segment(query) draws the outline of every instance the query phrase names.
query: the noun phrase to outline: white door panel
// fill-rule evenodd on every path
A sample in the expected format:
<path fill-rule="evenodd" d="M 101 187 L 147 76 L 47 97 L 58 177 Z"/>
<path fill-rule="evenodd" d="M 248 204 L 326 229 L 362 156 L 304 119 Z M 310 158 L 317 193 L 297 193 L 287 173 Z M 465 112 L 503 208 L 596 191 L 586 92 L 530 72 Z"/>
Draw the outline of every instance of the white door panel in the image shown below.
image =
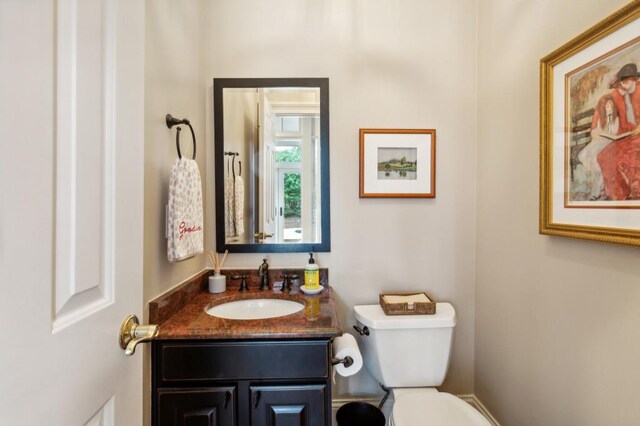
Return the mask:
<path fill-rule="evenodd" d="M 265 95 L 262 88 L 258 93 L 259 105 L 259 149 L 261 162 L 260 167 L 260 213 L 259 213 L 261 228 L 258 232 L 273 236 L 264 238 L 261 242 L 268 243 L 281 242 L 276 238 L 274 190 L 274 166 L 275 148 L 273 124 L 273 114 L 271 105 Z"/>
<path fill-rule="evenodd" d="M 0 169 L 0 275 L 2 290 L 0 301 L 0 342 L 0 424 L 31 425 L 134 425 L 142 423 L 142 353 L 127 358 L 117 344 L 120 322 L 130 313 L 142 314 L 144 87 L 144 2 L 117 0 L 33 0 L 0 2 L 0 126 L 3 130 Z"/>

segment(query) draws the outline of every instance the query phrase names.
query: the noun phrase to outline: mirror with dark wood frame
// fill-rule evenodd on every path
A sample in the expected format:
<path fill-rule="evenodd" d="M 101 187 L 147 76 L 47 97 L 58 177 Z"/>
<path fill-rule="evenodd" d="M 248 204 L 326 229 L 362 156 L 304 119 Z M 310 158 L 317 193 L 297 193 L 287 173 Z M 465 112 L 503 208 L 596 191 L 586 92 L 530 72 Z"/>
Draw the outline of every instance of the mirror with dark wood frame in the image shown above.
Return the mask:
<path fill-rule="evenodd" d="M 218 252 L 318 252 L 330 252 L 329 149 L 329 83 L 327 78 L 261 78 L 223 79 L 215 78 L 213 82 L 214 100 L 216 235 L 216 248 Z"/>

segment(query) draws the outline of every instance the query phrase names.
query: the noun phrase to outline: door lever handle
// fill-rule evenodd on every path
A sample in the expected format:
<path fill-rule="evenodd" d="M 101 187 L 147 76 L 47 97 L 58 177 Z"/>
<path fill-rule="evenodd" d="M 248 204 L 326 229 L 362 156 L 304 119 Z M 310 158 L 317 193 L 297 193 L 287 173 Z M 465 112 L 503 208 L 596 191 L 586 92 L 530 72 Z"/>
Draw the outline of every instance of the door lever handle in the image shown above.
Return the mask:
<path fill-rule="evenodd" d="M 260 233 L 254 233 L 254 237 L 258 243 L 262 242 L 262 240 L 273 237 L 273 234 L 269 234 L 262 232 L 258 232 Z"/>
<path fill-rule="evenodd" d="M 273 234 L 269 234 L 262 232 L 258 232 L 260 233 L 254 233 L 254 237 L 261 239 L 263 239 L 273 237 Z"/>
<path fill-rule="evenodd" d="M 133 314 L 126 317 L 122 323 L 119 336 L 119 344 L 121 348 L 125 350 L 125 355 L 132 356 L 135 352 L 135 348 L 137 344 L 153 340 L 159 334 L 159 327 L 156 325 L 140 325 L 139 321 L 136 315 Z"/>

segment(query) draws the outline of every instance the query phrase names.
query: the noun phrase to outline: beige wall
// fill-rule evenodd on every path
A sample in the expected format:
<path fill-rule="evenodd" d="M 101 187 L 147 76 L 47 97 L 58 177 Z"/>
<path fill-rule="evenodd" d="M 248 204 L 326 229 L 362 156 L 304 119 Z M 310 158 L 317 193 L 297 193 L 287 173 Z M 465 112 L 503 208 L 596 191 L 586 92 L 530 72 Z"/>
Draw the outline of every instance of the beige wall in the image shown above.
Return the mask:
<path fill-rule="evenodd" d="M 635 399 L 640 379 L 637 356 L 640 352 L 640 266 L 637 248 L 538 235 L 538 99 L 539 59 L 625 4 L 625 0 L 538 0 L 534 1 L 482 0 L 479 10 L 478 87 L 478 170 L 475 367 L 475 393 L 503 425 L 621 425 L 638 424 L 640 408 Z"/>
<path fill-rule="evenodd" d="M 207 192 L 206 175 L 206 160 L 208 144 L 205 135 L 205 117 L 204 106 L 206 89 L 202 75 L 202 52 L 205 48 L 204 25 L 202 13 L 204 0 L 179 1 L 171 0 L 148 0 L 146 4 L 145 108 L 145 236 L 144 293 L 146 301 L 150 300 L 203 269 L 205 263 L 203 254 L 182 262 L 172 263 L 167 262 L 167 241 L 165 237 L 165 206 L 167 202 L 170 167 L 177 157 L 176 144 L 176 128 L 170 129 L 165 125 L 165 117 L 168 112 L 178 118 L 188 118 L 194 128 L 197 141 L 197 156 L 203 184 L 203 195 Z M 181 139 L 181 152 L 188 157 L 192 156 L 191 134 L 187 126 L 182 126 Z"/>
<path fill-rule="evenodd" d="M 475 210 L 476 93 L 475 80 L 476 0 L 437 1 L 411 0 L 398 3 L 379 0 L 355 1 L 241 0 L 209 3 L 210 54 L 205 65 L 209 77 L 324 77 L 330 78 L 331 203 L 332 252 L 317 255 L 320 265 L 330 268 L 330 282 L 336 293 L 343 329 L 349 331 L 353 322 L 350 310 L 354 304 L 377 303 L 378 292 L 397 290 L 428 290 L 437 300 L 450 301 L 457 308 L 459 317 L 451 370 L 445 388 L 454 392 L 470 393 L 473 389 L 473 370 Z M 437 198 L 433 200 L 358 199 L 358 128 L 437 128 Z M 338 383 L 337 393 L 379 392 L 379 387 L 365 371 Z M 273 267 L 304 265 L 307 254 L 271 255 L 267 256 Z M 228 266 L 258 267 L 262 255 L 236 255 L 229 255 Z M 207 102 L 207 126 L 211 125 L 211 103 Z"/>
<path fill-rule="evenodd" d="M 197 141 L 197 160 L 200 168 L 204 195 L 207 189 L 206 174 L 207 141 L 205 136 L 204 107 L 206 88 L 201 74 L 202 53 L 206 48 L 202 13 L 204 0 L 147 0 L 145 23 L 145 124 L 144 277 L 144 301 L 147 302 L 205 268 L 204 256 L 200 255 L 182 262 L 169 263 L 167 259 L 167 241 L 165 237 L 165 208 L 168 198 L 169 173 L 171 165 L 177 157 L 176 144 L 176 128 L 170 129 L 165 125 L 165 116 L 169 113 L 178 118 L 188 118 L 194 128 Z M 144 371 L 144 425 L 150 424 L 150 351 L 145 346 Z M 188 157 L 193 157 L 191 134 L 187 126 L 182 126 L 181 139 L 181 153 Z M 205 234 L 205 244 L 210 244 L 212 236 Z M 149 316 L 145 306 L 145 320 Z"/>
<path fill-rule="evenodd" d="M 445 388 L 453 392 L 470 393 L 473 387 L 475 205 L 476 87 L 476 23 L 475 0 L 437 1 L 414 0 L 397 3 L 379 0 L 357 1 L 316 1 L 280 0 L 272 3 L 255 0 L 205 2 L 173 1 L 147 1 L 147 58 L 146 105 L 145 296 L 148 301 L 207 265 L 201 257 L 184 263 L 167 264 L 162 232 L 169 166 L 175 157 L 174 136 L 161 122 L 167 112 L 191 118 L 199 135 L 205 132 L 207 144 L 212 144 L 212 78 L 219 77 L 330 77 L 332 253 L 317 255 L 320 265 L 330 268 L 331 284 L 335 289 L 344 330 L 352 329 L 351 307 L 359 303 L 376 303 L 379 291 L 427 290 L 438 300 L 452 302 L 459 314 L 453 360 Z M 437 128 L 437 198 L 433 200 L 358 199 L 358 128 Z M 213 151 L 206 151 L 206 225 L 209 249 L 213 243 Z M 380 392 L 375 382 L 365 371 L 337 385 L 338 394 Z M 302 254 L 268 254 L 271 267 L 303 266 L 307 256 Z M 227 266 L 258 267 L 263 254 L 229 255 Z"/>

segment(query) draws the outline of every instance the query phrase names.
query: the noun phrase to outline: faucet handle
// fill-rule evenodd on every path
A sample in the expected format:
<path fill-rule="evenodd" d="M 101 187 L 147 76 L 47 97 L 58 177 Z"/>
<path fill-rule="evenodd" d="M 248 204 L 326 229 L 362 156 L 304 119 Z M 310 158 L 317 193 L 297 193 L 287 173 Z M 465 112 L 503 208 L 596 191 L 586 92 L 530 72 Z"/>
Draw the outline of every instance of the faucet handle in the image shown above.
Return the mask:
<path fill-rule="evenodd" d="M 235 275 L 231 276 L 231 280 L 236 280 L 241 279 L 241 284 L 239 290 L 241 292 L 245 292 L 249 290 L 247 282 L 248 275 L 246 274 L 243 274 L 239 275 Z"/>
<path fill-rule="evenodd" d="M 282 283 L 281 292 L 289 292 L 291 289 L 290 275 L 289 273 L 285 271 L 282 275 Z"/>
<path fill-rule="evenodd" d="M 298 275 L 285 271 L 284 273 L 283 271 L 282 277 L 283 281 L 281 291 L 283 292 L 287 292 L 291 291 L 291 280 L 293 279 L 297 279 Z"/>

